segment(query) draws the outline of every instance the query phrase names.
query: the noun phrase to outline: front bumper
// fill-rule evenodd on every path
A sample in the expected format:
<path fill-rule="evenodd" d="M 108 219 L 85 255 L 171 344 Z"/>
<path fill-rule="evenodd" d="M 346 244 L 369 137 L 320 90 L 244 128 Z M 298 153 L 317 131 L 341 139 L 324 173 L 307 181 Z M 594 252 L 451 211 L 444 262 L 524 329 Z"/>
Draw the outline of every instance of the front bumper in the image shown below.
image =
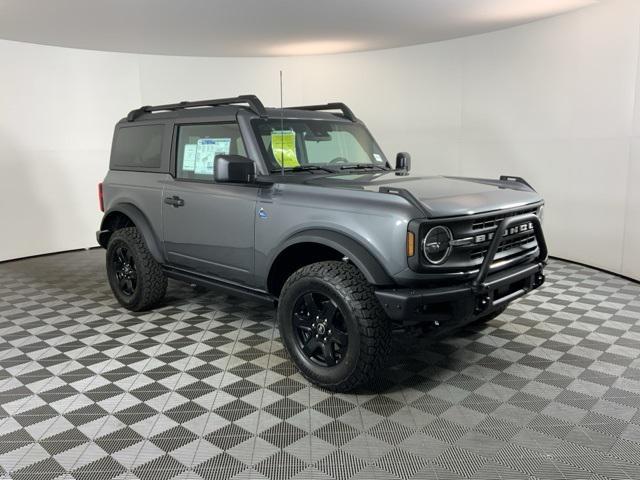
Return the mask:
<path fill-rule="evenodd" d="M 434 321 L 443 326 L 459 326 L 489 314 L 542 285 L 544 281 L 543 267 L 545 265 L 541 262 L 511 269 L 489 277 L 480 287 L 472 284 L 426 289 L 412 289 L 408 288 L 381 290 L 375 292 L 378 299 L 388 316 L 395 321 L 411 322 Z"/>
<path fill-rule="evenodd" d="M 538 247 L 538 255 L 534 262 L 514 267 L 489 275 L 494 258 L 502 240 L 502 234 L 495 235 L 476 277 L 472 281 L 457 285 L 432 288 L 398 288 L 377 290 L 375 294 L 386 313 L 392 320 L 407 323 L 431 321 L 443 327 L 456 327 L 475 320 L 497 310 L 541 285 L 544 281 L 543 269 L 547 259 L 547 249 L 539 218 L 532 214 L 503 219 L 495 232 L 503 232 L 513 225 L 528 222 L 533 223 Z"/>

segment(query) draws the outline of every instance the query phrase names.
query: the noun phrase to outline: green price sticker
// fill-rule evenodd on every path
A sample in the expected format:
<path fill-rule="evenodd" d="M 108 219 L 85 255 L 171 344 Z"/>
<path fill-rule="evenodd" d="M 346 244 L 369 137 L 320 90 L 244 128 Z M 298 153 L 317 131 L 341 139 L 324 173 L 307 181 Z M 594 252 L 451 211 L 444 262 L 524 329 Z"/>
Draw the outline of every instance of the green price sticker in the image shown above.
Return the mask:
<path fill-rule="evenodd" d="M 272 131 L 271 136 L 271 146 L 275 160 L 280 166 L 289 167 L 294 167 L 299 166 L 296 151 L 295 132 L 290 130 L 284 131 Z"/>

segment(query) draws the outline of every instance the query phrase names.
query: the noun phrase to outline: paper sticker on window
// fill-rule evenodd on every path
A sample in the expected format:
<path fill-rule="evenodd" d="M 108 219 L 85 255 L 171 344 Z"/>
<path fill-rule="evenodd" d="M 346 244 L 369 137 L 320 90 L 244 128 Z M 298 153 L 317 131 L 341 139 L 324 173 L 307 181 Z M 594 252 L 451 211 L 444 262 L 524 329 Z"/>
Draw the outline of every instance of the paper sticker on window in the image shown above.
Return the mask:
<path fill-rule="evenodd" d="M 197 141 L 197 147 L 194 172 L 196 174 L 213 175 L 214 171 L 214 164 L 215 156 L 219 154 L 229 154 L 231 138 L 202 138 Z"/>
<path fill-rule="evenodd" d="M 381 156 L 382 155 L 376 154 L 378 153 L 373 153 L 373 155 L 374 159 L 378 162 L 382 162 L 383 160 Z"/>
<path fill-rule="evenodd" d="M 196 144 L 186 144 L 184 148 L 184 152 L 182 166 L 182 171 L 189 171 L 193 172 L 195 170 L 196 158 L 197 151 L 198 145 Z"/>
<path fill-rule="evenodd" d="M 271 147 L 274 158 L 279 166 L 290 167 L 299 166 L 296 151 L 295 132 L 290 130 L 285 131 L 271 131 Z"/>

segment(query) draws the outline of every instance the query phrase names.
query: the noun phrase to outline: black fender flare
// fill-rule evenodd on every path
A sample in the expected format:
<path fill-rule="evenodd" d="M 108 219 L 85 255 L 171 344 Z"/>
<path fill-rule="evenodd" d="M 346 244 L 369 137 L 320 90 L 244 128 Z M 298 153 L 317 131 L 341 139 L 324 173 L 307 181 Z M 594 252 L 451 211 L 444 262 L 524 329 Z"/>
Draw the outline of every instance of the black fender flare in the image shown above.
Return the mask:
<path fill-rule="evenodd" d="M 342 233 L 331 230 L 319 229 L 310 229 L 296 233 L 287 239 L 281 246 L 276 253 L 271 256 L 268 263 L 267 275 L 270 273 L 274 263 L 281 253 L 289 247 L 301 243 L 316 243 L 324 245 L 333 249 L 341 253 L 346 257 L 362 272 L 369 283 L 375 285 L 390 285 L 394 283 L 393 279 L 384 268 L 379 260 L 372 255 L 366 247 L 356 240 Z"/>
<path fill-rule="evenodd" d="M 112 207 L 105 213 L 101 222 L 100 230 L 97 235 L 99 244 L 106 248 L 109 238 L 113 232 L 107 228 L 108 219 L 111 214 L 118 213 L 125 215 L 130 219 L 141 234 L 151 254 L 158 263 L 165 263 L 164 254 L 159 241 L 149 221 L 142 211 L 134 205 L 129 203 L 120 203 Z"/>

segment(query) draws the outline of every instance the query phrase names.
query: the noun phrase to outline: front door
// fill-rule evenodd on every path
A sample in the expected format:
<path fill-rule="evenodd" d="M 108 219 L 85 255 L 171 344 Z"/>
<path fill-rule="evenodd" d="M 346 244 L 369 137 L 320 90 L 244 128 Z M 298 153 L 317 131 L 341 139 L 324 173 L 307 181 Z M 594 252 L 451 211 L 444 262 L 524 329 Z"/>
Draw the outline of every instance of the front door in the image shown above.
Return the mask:
<path fill-rule="evenodd" d="M 242 138 L 237 123 L 209 123 L 178 126 L 175 153 L 176 176 L 164 188 L 163 198 L 164 248 L 170 265 L 189 269 L 206 275 L 247 285 L 253 284 L 254 258 L 254 229 L 258 188 L 250 184 L 214 183 L 214 160 L 216 154 L 231 154 L 246 155 Z"/>

